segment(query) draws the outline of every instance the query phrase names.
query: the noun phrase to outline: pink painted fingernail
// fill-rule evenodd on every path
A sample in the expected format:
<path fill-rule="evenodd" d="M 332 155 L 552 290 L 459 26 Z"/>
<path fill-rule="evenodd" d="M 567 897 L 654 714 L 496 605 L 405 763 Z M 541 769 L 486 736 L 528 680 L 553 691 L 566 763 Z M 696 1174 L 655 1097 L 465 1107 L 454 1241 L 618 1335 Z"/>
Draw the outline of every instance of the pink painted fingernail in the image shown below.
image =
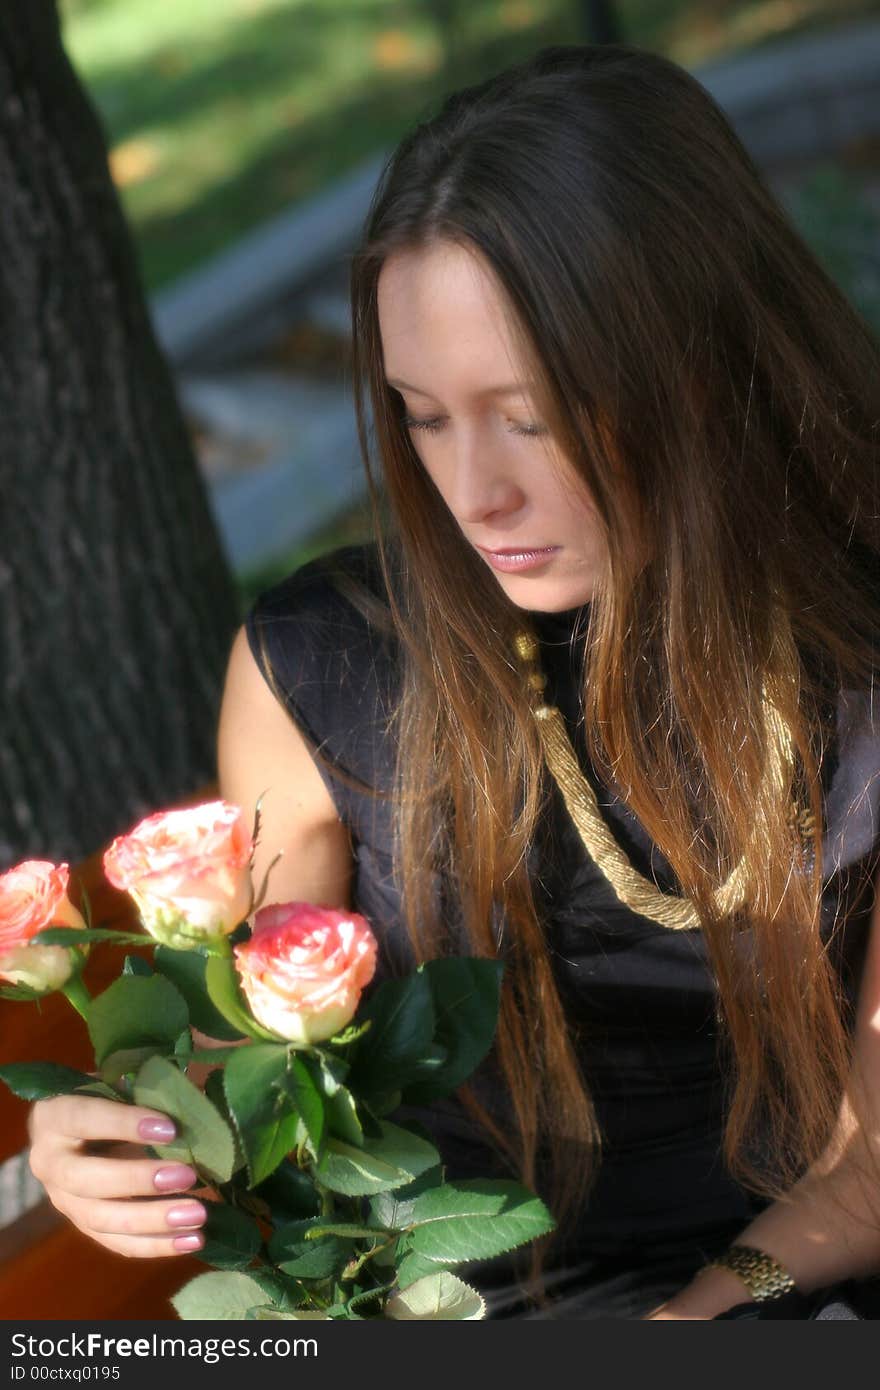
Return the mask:
<path fill-rule="evenodd" d="M 197 1233 L 191 1233 L 189 1234 L 176 1236 L 172 1242 L 174 1249 L 180 1252 L 193 1252 L 202 1248 L 204 1244 L 204 1239 L 202 1235 Z"/>
<path fill-rule="evenodd" d="M 175 1206 L 166 1212 L 166 1221 L 169 1226 L 176 1227 L 193 1227 L 201 1225 L 207 1218 L 207 1213 L 203 1205 L 197 1202 L 191 1202 L 185 1205 Z"/>
<path fill-rule="evenodd" d="M 154 1185 L 159 1192 L 170 1192 L 187 1188 L 196 1180 L 197 1174 L 192 1167 L 182 1164 L 171 1164 L 156 1171 L 153 1178 Z"/>
<path fill-rule="evenodd" d="M 172 1121 L 165 1119 L 148 1117 L 140 1121 L 138 1128 L 138 1133 L 141 1138 L 148 1141 L 169 1142 L 176 1137 L 176 1128 Z"/>

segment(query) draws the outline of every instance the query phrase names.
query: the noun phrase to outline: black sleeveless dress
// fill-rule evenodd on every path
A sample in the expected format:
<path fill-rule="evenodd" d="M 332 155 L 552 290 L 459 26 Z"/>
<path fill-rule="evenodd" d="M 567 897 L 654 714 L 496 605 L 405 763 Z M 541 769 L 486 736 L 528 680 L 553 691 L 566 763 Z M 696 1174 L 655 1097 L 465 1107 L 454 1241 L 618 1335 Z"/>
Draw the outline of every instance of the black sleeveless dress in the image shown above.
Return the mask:
<path fill-rule="evenodd" d="M 700 931 L 668 930 L 624 907 L 586 851 L 550 778 L 550 813 L 530 858 L 530 871 L 553 955 L 556 978 L 600 1122 L 602 1162 L 586 1207 L 551 1252 L 544 1283 L 549 1305 L 536 1314 L 520 1290 L 521 1254 L 467 1267 L 466 1277 L 485 1293 L 491 1317 L 637 1317 L 682 1286 L 703 1263 L 737 1236 L 761 1206 L 727 1173 L 720 1154 L 724 1112 L 724 1079 L 717 1052 L 716 993 Z M 245 622 L 251 649 L 264 674 L 272 677 L 297 725 L 332 765 L 317 764 L 351 837 L 354 859 L 353 904 L 370 922 L 382 946 L 378 978 L 414 969 L 392 871 L 389 800 L 359 792 L 344 779 L 347 772 L 383 793 L 391 790 L 394 750 L 386 724 L 394 704 L 398 670 L 394 638 L 354 604 L 345 586 L 355 580 L 382 600 L 383 588 L 374 546 L 370 544 L 345 548 L 309 564 L 259 596 Z M 840 909 L 847 915 L 836 960 L 850 994 L 857 990 L 870 920 L 873 872 L 880 857 L 880 725 L 874 729 L 865 697 L 851 694 L 839 701 L 837 745 L 825 762 L 826 822 L 823 863 L 828 867 L 825 908 L 830 922 Z M 549 700 L 559 707 L 606 819 L 634 865 L 666 891 L 675 891 L 672 872 L 633 815 L 597 779 L 580 748 L 578 691 L 583 657 L 582 609 L 560 614 L 535 616 Z M 499 1156 L 453 1097 L 425 1108 L 401 1110 L 395 1119 L 417 1118 L 434 1137 L 450 1177 L 510 1176 Z M 481 1099 L 504 1121 L 504 1090 L 489 1058 L 473 1079 Z M 571 1164 L 583 1163 L 585 1155 L 573 1150 Z"/>

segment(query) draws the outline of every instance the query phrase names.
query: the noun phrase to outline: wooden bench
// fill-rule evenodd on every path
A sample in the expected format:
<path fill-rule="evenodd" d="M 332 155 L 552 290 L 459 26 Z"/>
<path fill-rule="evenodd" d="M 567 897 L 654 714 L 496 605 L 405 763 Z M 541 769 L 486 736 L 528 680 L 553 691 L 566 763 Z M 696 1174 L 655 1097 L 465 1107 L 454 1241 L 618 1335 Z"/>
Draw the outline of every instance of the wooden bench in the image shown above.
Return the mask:
<path fill-rule="evenodd" d="M 46 1320 L 171 1319 L 176 1316 L 169 1299 L 189 1278 L 207 1268 L 191 1256 L 139 1260 L 118 1255 L 84 1237 L 44 1199 L 0 1232 L 0 1318 Z M 0 1055 L 3 1061 L 50 1060 L 89 1070 L 93 1067 L 91 1047 L 85 1025 L 62 996 L 53 994 L 39 1006 L 0 1000 Z M 139 927 L 133 900 L 112 888 L 103 876 L 102 850 L 71 870 L 71 898 L 79 904 L 80 886 L 86 889 L 91 905 L 93 923 L 131 931 Z M 0 1086 L 0 1164 L 26 1149 L 28 1104 L 13 1096 L 5 1086 Z M 150 955 L 152 950 L 103 944 L 94 949 L 83 975 L 92 995 L 101 991 L 119 974 L 125 953 Z M 217 787 L 208 785 L 178 805 L 196 804 L 217 798 Z"/>

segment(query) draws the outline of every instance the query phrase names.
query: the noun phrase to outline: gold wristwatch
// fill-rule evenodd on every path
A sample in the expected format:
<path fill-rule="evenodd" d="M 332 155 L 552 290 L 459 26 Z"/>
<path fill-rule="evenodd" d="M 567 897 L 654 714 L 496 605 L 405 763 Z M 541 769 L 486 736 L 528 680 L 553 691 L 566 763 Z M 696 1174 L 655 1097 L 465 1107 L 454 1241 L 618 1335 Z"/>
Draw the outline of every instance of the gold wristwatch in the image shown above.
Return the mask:
<path fill-rule="evenodd" d="M 728 1250 L 708 1263 L 707 1268 L 716 1267 L 728 1269 L 737 1275 L 755 1301 L 766 1301 L 776 1299 L 795 1289 L 794 1280 L 781 1264 L 761 1250 L 743 1244 L 732 1244 Z"/>

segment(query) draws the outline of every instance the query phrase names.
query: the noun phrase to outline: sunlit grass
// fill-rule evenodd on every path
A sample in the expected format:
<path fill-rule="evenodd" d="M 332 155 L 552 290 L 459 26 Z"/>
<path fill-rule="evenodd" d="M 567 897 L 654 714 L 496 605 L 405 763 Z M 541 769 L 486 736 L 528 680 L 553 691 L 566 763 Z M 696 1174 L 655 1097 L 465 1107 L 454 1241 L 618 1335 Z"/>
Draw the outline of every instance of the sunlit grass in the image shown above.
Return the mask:
<path fill-rule="evenodd" d="M 99 78 L 102 72 L 129 61 L 134 51 L 148 64 L 161 63 L 163 55 L 172 60 L 171 69 L 178 74 L 188 66 L 188 55 L 213 46 L 227 48 L 233 44 L 242 26 L 272 11 L 301 9 L 308 0 L 184 0 L 106 0 L 102 3 L 85 3 L 81 0 L 61 0 L 61 12 L 65 22 L 66 46 L 71 57 L 94 77 Z"/>
<path fill-rule="evenodd" d="M 527 53 L 536 42 L 572 40 L 570 0 L 481 0 L 462 10 L 462 21 L 452 36 L 439 24 L 430 5 L 386 3 L 377 0 L 167 0 L 62 0 L 67 47 L 103 118 L 111 150 L 111 164 L 137 239 L 148 283 L 153 289 L 297 198 L 308 196 L 337 174 L 395 139 L 449 88 L 446 63 L 454 58 L 455 71 L 470 81 Z"/>

